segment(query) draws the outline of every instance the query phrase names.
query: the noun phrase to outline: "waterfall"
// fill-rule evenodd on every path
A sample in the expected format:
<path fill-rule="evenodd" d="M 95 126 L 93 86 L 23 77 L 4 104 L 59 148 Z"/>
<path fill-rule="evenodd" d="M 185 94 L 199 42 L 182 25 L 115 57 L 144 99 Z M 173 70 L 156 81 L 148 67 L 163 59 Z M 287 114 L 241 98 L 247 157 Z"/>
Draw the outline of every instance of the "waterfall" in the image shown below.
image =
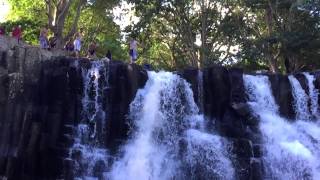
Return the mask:
<path fill-rule="evenodd" d="M 81 121 L 78 125 L 74 144 L 71 150 L 71 158 L 75 160 L 75 175 L 80 178 L 88 179 L 99 178 L 103 178 L 103 173 L 108 164 L 108 153 L 105 147 L 105 127 L 106 115 L 105 106 L 106 90 L 108 87 L 108 65 L 103 61 L 94 61 L 91 64 L 91 69 L 81 68 L 83 83 L 82 113 L 81 117 L 82 117 Z"/>
<path fill-rule="evenodd" d="M 203 98 L 203 72 L 200 70 L 198 70 L 197 79 L 198 85 L 197 89 L 198 95 L 198 104 L 200 112 L 203 113 L 204 109 Z"/>
<path fill-rule="evenodd" d="M 219 136 L 207 133 L 204 123 L 204 119 L 194 101 L 192 91 L 189 84 L 177 75 L 167 72 L 148 72 L 148 80 L 144 88 L 139 90 L 134 100 L 130 106 L 130 124 L 132 128 L 131 137 L 128 141 L 119 157 L 114 163 L 111 170 L 108 175 L 109 178 L 115 180 L 140 179 L 140 180 L 175 179 L 233 179 L 234 175 L 234 171 L 222 145 L 222 140 Z"/>
<path fill-rule="evenodd" d="M 260 130 L 262 134 L 264 147 L 263 154 L 263 158 L 265 169 L 265 178 L 268 179 L 315 179 L 320 179 L 320 150 L 319 145 L 320 129 L 319 125 L 311 122 L 299 120 L 293 124 L 279 116 L 278 107 L 272 94 L 270 82 L 267 76 L 261 76 L 243 75 L 245 87 L 249 98 L 248 103 L 256 116 L 260 121 Z M 305 103 L 303 98 L 297 98 L 297 104 Z M 290 77 L 290 81 L 296 85 L 296 82 L 294 78 Z M 292 90 L 299 93 L 301 91 L 297 88 Z M 299 106 L 295 106 L 296 111 L 300 111 Z M 302 119 L 306 119 L 303 116 Z"/>
<path fill-rule="evenodd" d="M 317 119 L 320 119 L 319 109 L 318 102 L 319 91 L 315 88 L 314 81 L 315 83 L 315 77 L 309 73 L 303 73 L 303 74 L 306 78 L 308 83 L 309 91 L 309 95 L 311 103 L 311 112 L 313 116 Z"/>
<path fill-rule="evenodd" d="M 299 81 L 292 75 L 288 76 L 292 89 L 292 93 L 294 100 L 294 107 L 296 114 L 296 119 L 301 120 L 310 120 L 311 116 L 308 106 L 308 102 L 309 98 L 305 91 L 303 89 Z"/>

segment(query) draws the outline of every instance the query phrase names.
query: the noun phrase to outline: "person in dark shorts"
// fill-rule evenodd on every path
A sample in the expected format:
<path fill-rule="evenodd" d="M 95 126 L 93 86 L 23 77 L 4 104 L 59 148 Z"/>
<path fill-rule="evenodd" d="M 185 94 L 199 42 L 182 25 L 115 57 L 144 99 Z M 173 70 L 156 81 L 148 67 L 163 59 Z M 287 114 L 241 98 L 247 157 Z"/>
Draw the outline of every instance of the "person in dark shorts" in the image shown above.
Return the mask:
<path fill-rule="evenodd" d="M 64 48 L 66 51 L 73 52 L 74 51 L 74 47 L 73 40 L 71 39 L 69 39 L 65 45 Z"/>
<path fill-rule="evenodd" d="M 81 29 L 79 33 L 78 31 L 75 35 L 74 42 L 73 41 L 74 45 L 74 50 L 76 54 L 76 57 L 79 58 L 82 45 L 82 41 L 83 35 L 82 36 L 82 31 Z"/>
<path fill-rule="evenodd" d="M 50 37 L 49 41 L 49 45 L 50 49 L 54 49 L 56 46 L 57 42 L 57 38 L 54 36 L 52 37 Z"/>
<path fill-rule="evenodd" d="M 5 28 L 4 27 L 0 25 L 0 35 L 5 35 Z"/>
<path fill-rule="evenodd" d="M 87 57 L 90 58 L 95 58 L 96 56 L 96 42 L 94 41 L 90 43 L 88 49 Z"/>
<path fill-rule="evenodd" d="M 12 37 L 16 38 L 18 42 L 19 43 L 22 38 L 22 30 L 21 25 L 17 25 L 19 26 L 14 27 L 12 31 Z"/>
<path fill-rule="evenodd" d="M 107 58 L 110 60 L 112 60 L 112 55 L 110 50 L 108 50 L 106 55 L 106 59 Z"/>
<path fill-rule="evenodd" d="M 137 61 L 138 55 L 137 51 L 138 43 L 134 38 L 131 38 L 130 45 L 129 43 L 130 51 L 129 49 L 130 61 L 131 63 L 135 63 L 136 59 Z"/>
<path fill-rule="evenodd" d="M 40 33 L 39 40 L 40 48 L 44 49 L 48 49 L 49 48 L 48 35 L 48 29 L 46 25 L 45 27 L 41 28 Z"/>

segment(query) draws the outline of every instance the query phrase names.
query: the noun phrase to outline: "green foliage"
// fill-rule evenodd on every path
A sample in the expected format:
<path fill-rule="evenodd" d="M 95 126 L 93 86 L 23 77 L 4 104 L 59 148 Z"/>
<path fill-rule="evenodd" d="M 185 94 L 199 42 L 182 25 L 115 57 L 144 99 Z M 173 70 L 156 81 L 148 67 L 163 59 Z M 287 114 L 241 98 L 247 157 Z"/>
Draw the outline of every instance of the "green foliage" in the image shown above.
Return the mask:
<path fill-rule="evenodd" d="M 318 1 L 297 0 L 291 1 L 268 1 L 244 0 L 244 7 L 247 16 L 249 14 L 254 14 L 256 18 L 248 19 L 246 21 L 246 26 L 242 29 L 246 31 L 238 43 L 242 43 L 242 48 L 241 55 L 242 59 L 247 59 L 249 58 L 256 61 L 263 60 L 270 65 L 268 58 L 269 57 L 273 58 L 281 72 L 285 71 L 290 72 L 305 69 L 310 69 L 311 65 L 314 68 L 319 68 L 319 62 L 314 61 L 314 58 L 319 57 L 320 29 L 319 24 L 320 20 L 319 11 L 320 5 Z M 270 19 L 266 18 L 268 10 L 270 13 Z"/>
<path fill-rule="evenodd" d="M 136 15 L 143 18 L 134 26 L 128 28 L 128 32 L 139 36 L 139 40 L 146 45 L 145 46 L 141 56 L 155 66 L 170 69 L 179 68 L 190 65 L 195 66 L 194 60 L 201 63 L 203 67 L 213 64 L 219 64 L 231 66 L 239 66 L 250 70 L 265 69 L 268 67 L 273 71 L 288 72 L 311 68 L 319 68 L 320 64 L 317 60 L 320 56 L 319 52 L 320 28 L 320 2 L 316 0 L 249 0 L 229 1 L 225 0 L 209 1 L 205 0 L 193 1 L 179 1 L 171 0 L 159 1 L 149 0 L 145 1 L 137 0 L 129 0 L 129 2 L 135 3 Z M 194 45 L 196 38 L 202 37 L 202 44 L 199 46 Z"/>
<path fill-rule="evenodd" d="M 320 8 L 320 0 L 240 0 L 236 1 L 222 0 L 211 1 L 203 0 L 194 1 L 190 0 L 181 1 L 171 0 L 127 0 L 127 2 L 134 3 L 136 16 L 140 17 L 140 21 L 136 25 L 126 27 L 126 33 L 136 37 L 140 44 L 138 49 L 139 53 L 138 63 L 148 63 L 157 69 L 164 69 L 171 70 L 178 69 L 188 66 L 195 66 L 199 64 L 203 67 L 218 64 L 241 67 L 250 70 L 269 69 L 273 71 L 286 72 L 315 69 L 320 67 Z M 128 60 L 128 41 L 123 42 L 119 26 L 114 23 L 111 10 L 120 0 L 87 0 L 82 8 L 78 26 L 84 29 L 84 42 L 82 54 L 86 54 L 86 50 L 91 41 L 96 41 L 98 45 L 98 56 L 104 56 L 107 50 L 111 50 L 114 59 Z M 37 44 L 40 27 L 48 23 L 47 8 L 44 0 L 8 0 L 12 8 L 9 21 L 5 23 L 7 33 L 14 25 L 21 24 L 23 29 L 24 38 L 28 43 Z M 73 28 L 74 20 L 77 14 L 77 8 L 80 0 L 73 0 L 64 23 L 63 35 L 67 35 Z M 200 45 L 194 42 L 202 40 Z"/>
<path fill-rule="evenodd" d="M 120 1 L 116 0 L 110 0 L 107 2 L 104 0 L 88 0 L 82 8 L 78 25 L 79 27 L 84 29 L 84 39 L 82 51 L 82 55 L 86 55 L 87 47 L 92 41 L 96 41 L 98 46 L 97 53 L 99 57 L 104 57 L 108 49 L 112 52 L 114 59 L 128 59 L 127 54 L 122 45 L 120 31 L 119 27 L 113 21 L 112 14 L 110 14 L 110 10 Z M 11 6 L 11 12 L 9 15 L 9 21 L 5 23 L 7 30 L 18 24 L 22 24 L 23 33 L 23 37 L 26 42 L 36 45 L 38 44 L 38 40 L 40 29 L 48 23 L 47 9 L 45 0 L 7 0 Z M 78 0 L 74 0 L 69 9 L 64 26 L 63 33 L 66 36 L 72 29 L 74 21 L 76 16 L 77 6 L 80 1 Z M 53 32 L 49 33 L 53 36 Z"/>
<path fill-rule="evenodd" d="M 107 12 L 96 11 L 96 9 L 90 9 L 82 12 L 81 18 L 79 22 L 79 26 L 84 29 L 84 52 L 92 41 L 96 41 L 98 46 L 97 53 L 99 57 L 104 57 L 109 49 L 112 53 L 114 59 L 122 59 L 120 60 L 128 59 L 126 56 L 126 51 L 122 48 L 120 30 L 119 26 L 114 23 L 111 15 L 106 13 Z"/>
<path fill-rule="evenodd" d="M 14 21 L 21 19 L 26 19 L 39 21 L 45 23 L 47 22 L 46 9 L 45 5 L 44 0 L 8 0 L 9 5 L 10 3 L 11 9 L 10 13 L 8 17 L 9 20 Z"/>
<path fill-rule="evenodd" d="M 21 25 L 22 33 L 23 35 L 22 40 L 26 42 L 33 45 L 37 45 L 38 43 L 38 39 L 40 31 L 38 27 L 41 25 L 41 22 L 33 20 L 22 18 L 18 19 L 20 20 L 14 21 L 8 21 L 4 23 L 2 23 L 2 26 L 5 27 L 6 34 L 10 36 L 13 28 L 19 25 Z"/>

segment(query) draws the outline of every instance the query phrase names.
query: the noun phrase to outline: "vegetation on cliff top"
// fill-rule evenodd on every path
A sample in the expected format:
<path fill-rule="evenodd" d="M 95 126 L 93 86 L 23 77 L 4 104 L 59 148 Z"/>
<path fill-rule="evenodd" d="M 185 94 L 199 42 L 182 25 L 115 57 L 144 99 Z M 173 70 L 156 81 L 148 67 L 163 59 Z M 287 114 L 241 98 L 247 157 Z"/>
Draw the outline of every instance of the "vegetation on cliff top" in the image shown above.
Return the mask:
<path fill-rule="evenodd" d="M 22 23 L 26 40 L 31 43 L 36 44 L 41 26 L 48 24 L 52 33 L 59 37 L 61 45 L 81 26 L 85 31 L 85 46 L 95 38 L 99 44 L 98 55 L 103 55 L 110 49 L 115 59 L 128 59 L 127 40 L 121 36 L 126 33 L 135 36 L 143 46 L 139 47 L 139 63 L 148 63 L 159 69 L 175 69 L 190 66 L 198 66 L 205 67 L 212 64 L 219 64 L 230 66 L 242 67 L 249 70 L 258 70 L 265 69 L 274 72 L 290 72 L 302 70 L 312 70 L 320 67 L 320 2 L 316 0 L 240 0 L 236 1 L 222 0 L 187 0 L 183 1 L 171 0 L 160 1 L 156 0 L 113 0 L 109 1 L 97 0 L 8 0 L 12 8 L 6 24 L 10 26 Z M 115 23 L 114 7 L 124 2 L 134 4 L 132 10 L 139 19 L 138 23 L 133 23 L 121 31 L 119 24 Z"/>

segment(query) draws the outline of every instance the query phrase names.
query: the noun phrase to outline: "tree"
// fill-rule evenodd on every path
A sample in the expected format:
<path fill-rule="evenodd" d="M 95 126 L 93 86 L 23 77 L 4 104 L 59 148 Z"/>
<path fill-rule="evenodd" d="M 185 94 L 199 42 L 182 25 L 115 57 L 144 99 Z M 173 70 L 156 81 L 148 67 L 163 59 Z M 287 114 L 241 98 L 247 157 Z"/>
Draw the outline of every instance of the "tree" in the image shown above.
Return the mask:
<path fill-rule="evenodd" d="M 172 63 L 165 63 L 168 64 L 175 64 L 176 68 L 179 68 L 184 66 L 203 67 L 212 63 L 219 64 L 227 64 L 227 61 L 234 59 L 237 55 L 232 50 L 233 47 L 237 45 L 235 40 L 240 32 L 239 30 L 231 31 L 230 27 L 235 27 L 230 23 L 242 23 L 230 18 L 234 8 L 228 1 L 214 1 L 206 0 L 194 1 L 190 0 L 186 1 L 177 1 L 173 0 L 157 1 L 147 0 L 149 1 L 129 0 L 136 5 L 135 6 L 137 16 L 142 17 L 140 22 L 130 29 L 131 32 L 147 37 L 147 41 L 150 41 L 149 35 L 160 40 L 157 41 L 163 45 L 167 46 L 171 56 L 165 56 L 171 58 Z M 148 44 L 143 38 L 141 40 Z M 150 45 L 145 48 L 152 48 Z M 200 40 L 200 44 L 195 43 Z M 153 46 L 162 47 L 159 45 L 155 45 Z"/>
<path fill-rule="evenodd" d="M 311 58 L 319 55 L 320 31 L 319 22 L 319 2 L 311 0 L 287 0 L 283 1 L 277 0 L 244 0 L 241 5 L 244 10 L 243 18 L 246 20 L 245 27 L 238 27 L 245 30 L 239 42 L 241 44 L 242 54 L 241 54 L 244 59 L 249 57 L 256 60 L 264 60 L 269 66 L 270 71 L 275 72 L 279 72 L 280 69 L 284 70 L 288 73 L 297 71 L 307 67 Z"/>
<path fill-rule="evenodd" d="M 19 1 L 13 0 L 9 0 L 13 10 L 11 15 L 12 19 L 17 19 L 23 17 L 31 19 L 40 19 L 43 23 L 45 19 L 49 28 L 57 39 L 57 47 L 61 49 L 67 40 L 74 35 L 78 28 L 78 23 L 81 17 L 81 13 L 87 9 L 95 9 L 95 11 L 100 13 L 104 11 L 103 17 L 107 15 L 105 12 L 109 9 L 116 5 L 118 1 L 112 0 L 106 2 L 102 0 L 23 0 Z"/>
<path fill-rule="evenodd" d="M 13 21 L 7 21 L 1 24 L 5 27 L 5 32 L 6 32 L 9 36 L 13 28 L 19 25 L 21 25 L 23 32 L 23 40 L 28 43 L 31 44 L 37 44 L 38 42 L 38 36 L 40 32 L 41 31 L 37 28 L 41 25 L 41 22 L 40 21 L 32 20 L 24 18 L 20 18 L 19 20 Z"/>
<path fill-rule="evenodd" d="M 237 1 L 219 0 L 214 1 L 206 0 L 190 1 L 192 0 L 182 1 L 168 0 L 160 1 L 148 0 L 144 1 L 138 0 L 127 0 L 135 5 L 136 15 L 141 18 L 139 23 L 128 29 L 135 34 L 139 34 L 141 41 L 148 45 L 142 52 L 144 59 L 154 62 L 155 55 L 150 54 L 151 52 L 162 55 L 150 50 L 155 48 L 164 47 L 161 52 L 165 54 L 172 54 L 160 61 L 167 62 L 172 61 L 172 63 L 164 63 L 173 65 L 177 68 L 188 65 L 195 66 L 198 64 L 203 67 L 213 63 L 216 64 L 250 67 L 252 69 L 267 68 L 272 72 L 293 72 L 310 66 L 311 62 L 320 65 L 320 64 L 312 59 L 319 56 L 319 29 L 320 15 L 319 10 L 320 5 L 319 1 L 313 0 L 241 0 Z M 201 40 L 199 45 L 194 43 Z"/>

